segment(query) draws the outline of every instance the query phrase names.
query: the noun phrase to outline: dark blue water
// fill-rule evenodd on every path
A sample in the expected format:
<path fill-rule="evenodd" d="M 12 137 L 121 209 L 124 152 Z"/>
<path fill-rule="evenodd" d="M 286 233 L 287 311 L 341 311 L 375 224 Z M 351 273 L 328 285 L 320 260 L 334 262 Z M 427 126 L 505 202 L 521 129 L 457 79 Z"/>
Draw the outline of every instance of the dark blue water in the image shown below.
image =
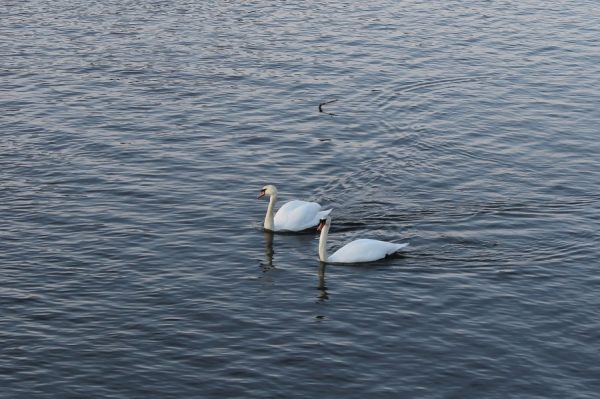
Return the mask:
<path fill-rule="evenodd" d="M 0 343 L 0 398 L 307 398 L 596 398 L 600 389 L 600 278 L 598 273 L 600 217 L 600 7 L 596 1 L 371 1 L 243 2 L 221 1 L 29 1 L 0 3 Z M 329 244 L 331 250 L 359 237 L 411 243 L 408 253 L 368 265 L 344 266 L 319 264 L 316 233 L 266 235 L 261 229 L 267 203 L 255 197 L 266 182 L 278 185 L 281 200 L 312 199 L 334 209 Z"/>

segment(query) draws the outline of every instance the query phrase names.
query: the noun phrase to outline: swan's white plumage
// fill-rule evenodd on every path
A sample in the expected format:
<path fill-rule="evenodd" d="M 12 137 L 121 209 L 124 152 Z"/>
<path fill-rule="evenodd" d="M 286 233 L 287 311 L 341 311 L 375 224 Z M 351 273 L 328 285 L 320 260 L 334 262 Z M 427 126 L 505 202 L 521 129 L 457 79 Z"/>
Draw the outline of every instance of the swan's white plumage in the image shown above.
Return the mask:
<path fill-rule="evenodd" d="M 383 258 L 396 252 L 409 245 L 408 243 L 395 243 L 369 239 L 358 239 L 347 244 L 338 250 L 332 256 L 327 256 L 327 248 L 326 243 L 331 222 L 331 217 L 327 216 L 325 220 L 321 220 L 318 228 L 321 232 L 319 243 L 319 257 L 322 262 L 339 263 L 354 263 L 375 261 Z"/>
<path fill-rule="evenodd" d="M 371 239 L 358 239 L 347 244 L 328 257 L 327 261 L 333 263 L 347 263 L 368 262 L 380 259 L 392 254 L 409 245 L 406 243 L 394 243 Z"/>
<path fill-rule="evenodd" d="M 321 205 L 315 202 L 309 202 L 298 200 L 293 200 L 284 204 L 275 214 L 274 219 L 275 231 L 299 231 L 308 229 L 317 225 L 320 219 L 326 217 L 331 211 L 331 209 L 322 211 Z"/>
<path fill-rule="evenodd" d="M 274 214 L 274 209 L 278 194 L 276 187 L 272 185 L 266 185 L 261 191 L 259 198 L 266 195 L 270 196 L 270 199 L 264 223 L 264 229 L 272 231 L 300 231 L 308 229 L 317 225 L 321 219 L 327 217 L 331 210 L 323 210 L 320 204 L 314 202 L 310 202 L 298 200 L 293 200 L 286 203 Z"/>

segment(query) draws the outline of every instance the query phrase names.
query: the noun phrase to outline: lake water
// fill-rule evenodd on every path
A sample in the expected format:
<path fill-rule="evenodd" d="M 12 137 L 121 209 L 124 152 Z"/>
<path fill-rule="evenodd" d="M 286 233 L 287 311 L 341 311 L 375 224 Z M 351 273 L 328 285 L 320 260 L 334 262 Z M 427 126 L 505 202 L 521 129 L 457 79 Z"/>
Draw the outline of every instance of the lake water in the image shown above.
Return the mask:
<path fill-rule="evenodd" d="M 0 189 L 0 398 L 597 398 L 600 391 L 600 79 L 600 4 L 596 1 L 287 1 L 31 1 L 0 3 Z M 330 250 L 359 237 L 411 243 L 405 255 L 356 266 L 320 265 L 317 255 L 317 233 L 266 235 L 261 229 L 268 201 L 255 199 L 264 183 L 277 184 L 282 202 L 295 198 L 316 201 L 333 210 Z"/>

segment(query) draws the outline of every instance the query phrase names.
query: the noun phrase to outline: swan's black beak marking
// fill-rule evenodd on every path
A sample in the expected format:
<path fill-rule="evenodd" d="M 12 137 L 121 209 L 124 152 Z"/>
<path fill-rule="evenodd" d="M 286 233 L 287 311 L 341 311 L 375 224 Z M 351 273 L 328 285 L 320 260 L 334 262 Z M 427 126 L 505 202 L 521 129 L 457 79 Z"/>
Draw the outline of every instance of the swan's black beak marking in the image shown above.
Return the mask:
<path fill-rule="evenodd" d="M 322 230 L 326 223 L 326 219 L 321 219 L 317 228 L 317 231 L 320 232 Z"/>
<path fill-rule="evenodd" d="M 264 189 L 262 190 L 261 190 L 257 198 L 258 199 L 264 196 L 265 196 L 265 192 L 266 190 Z"/>

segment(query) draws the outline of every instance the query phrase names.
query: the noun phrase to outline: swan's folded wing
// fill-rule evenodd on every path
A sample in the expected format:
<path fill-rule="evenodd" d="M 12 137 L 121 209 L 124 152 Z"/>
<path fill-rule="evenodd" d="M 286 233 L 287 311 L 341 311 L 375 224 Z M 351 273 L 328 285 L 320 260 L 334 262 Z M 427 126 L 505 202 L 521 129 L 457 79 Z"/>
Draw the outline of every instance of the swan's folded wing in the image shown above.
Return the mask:
<path fill-rule="evenodd" d="M 341 248 L 328 258 L 328 261 L 334 263 L 349 263 L 368 262 L 384 258 L 405 247 L 409 244 L 405 243 L 394 243 L 369 239 L 359 239 L 349 243 Z"/>
<path fill-rule="evenodd" d="M 317 203 L 298 200 L 293 200 L 283 205 L 277 212 L 274 219 L 275 225 L 278 230 L 298 231 L 310 228 L 317 225 L 319 220 L 318 214 L 322 207 Z"/>
<path fill-rule="evenodd" d="M 279 215 L 283 216 L 288 214 L 290 213 L 297 208 L 304 206 L 304 205 L 308 203 L 306 201 L 296 200 L 292 200 L 282 205 L 280 209 L 277 212 L 275 218 Z"/>

